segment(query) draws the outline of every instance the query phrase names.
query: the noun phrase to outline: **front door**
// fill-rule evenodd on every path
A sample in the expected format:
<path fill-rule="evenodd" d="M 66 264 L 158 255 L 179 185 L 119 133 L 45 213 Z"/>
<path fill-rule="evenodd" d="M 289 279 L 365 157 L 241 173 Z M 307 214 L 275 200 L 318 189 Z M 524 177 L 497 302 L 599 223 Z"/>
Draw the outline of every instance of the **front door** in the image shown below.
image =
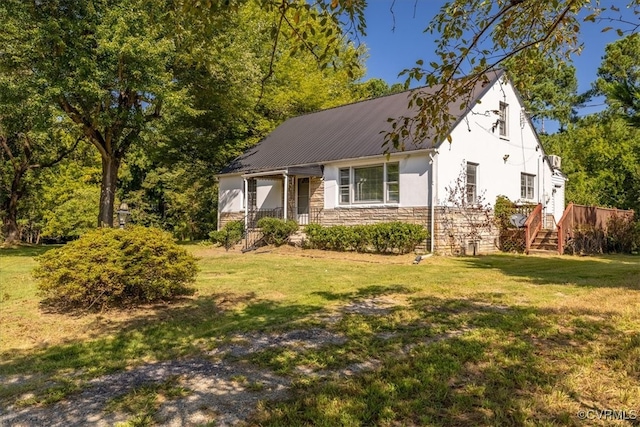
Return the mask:
<path fill-rule="evenodd" d="M 310 197 L 309 184 L 309 178 L 298 178 L 297 183 L 297 220 L 298 224 L 303 225 L 309 224 L 309 201 Z"/>

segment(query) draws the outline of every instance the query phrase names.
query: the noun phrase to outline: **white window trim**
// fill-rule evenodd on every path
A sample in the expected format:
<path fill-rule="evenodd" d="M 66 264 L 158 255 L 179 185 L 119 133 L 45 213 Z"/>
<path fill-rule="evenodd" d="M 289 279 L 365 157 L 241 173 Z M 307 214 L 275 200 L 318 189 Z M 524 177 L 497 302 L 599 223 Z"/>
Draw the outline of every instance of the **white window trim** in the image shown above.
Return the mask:
<path fill-rule="evenodd" d="M 337 207 L 359 207 L 382 206 L 398 206 L 400 203 L 400 162 L 391 162 L 368 164 L 353 166 L 338 167 L 337 182 Z M 355 169 L 378 167 L 383 165 L 383 179 L 382 183 L 383 187 L 382 191 L 383 197 L 383 201 L 355 201 Z M 398 167 L 398 201 L 389 201 L 389 184 L 397 181 L 388 181 L 388 173 L 387 166 L 390 164 L 396 164 Z M 349 202 L 343 202 L 342 197 L 341 190 L 343 186 L 341 183 L 341 170 L 349 170 L 349 182 L 348 186 L 349 192 Z"/>
<path fill-rule="evenodd" d="M 500 101 L 499 107 L 498 132 L 500 138 L 507 139 L 509 138 L 509 105 L 505 102 Z M 504 110 L 504 116 L 502 115 Z"/>
<path fill-rule="evenodd" d="M 536 198 L 536 175 L 523 172 L 521 172 L 520 192 L 521 200 L 530 201 L 534 201 Z M 527 197 L 527 191 L 529 187 L 526 179 L 523 187 L 522 178 L 525 177 L 531 179 L 532 198 Z M 522 197 L 523 190 L 524 188 L 525 197 Z"/>
<path fill-rule="evenodd" d="M 478 184 L 479 178 L 479 163 L 471 162 L 467 161 L 465 164 L 465 200 L 468 205 L 477 205 L 479 196 L 478 194 L 479 182 Z M 474 188 L 474 196 L 473 200 L 468 200 L 468 188 L 469 184 L 468 177 L 468 168 L 470 165 L 475 167 L 475 180 L 473 184 Z"/>

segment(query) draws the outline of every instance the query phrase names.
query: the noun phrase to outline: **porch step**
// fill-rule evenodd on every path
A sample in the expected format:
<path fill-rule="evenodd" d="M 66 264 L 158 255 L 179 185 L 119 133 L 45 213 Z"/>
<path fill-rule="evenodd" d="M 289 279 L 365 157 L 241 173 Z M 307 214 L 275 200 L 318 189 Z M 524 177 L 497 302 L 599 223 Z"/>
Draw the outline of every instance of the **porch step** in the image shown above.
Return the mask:
<path fill-rule="evenodd" d="M 537 235 L 535 239 L 532 243 L 529 253 L 543 253 L 548 254 L 553 253 L 557 253 L 558 247 L 558 235 L 557 231 L 548 229 L 542 229 Z"/>

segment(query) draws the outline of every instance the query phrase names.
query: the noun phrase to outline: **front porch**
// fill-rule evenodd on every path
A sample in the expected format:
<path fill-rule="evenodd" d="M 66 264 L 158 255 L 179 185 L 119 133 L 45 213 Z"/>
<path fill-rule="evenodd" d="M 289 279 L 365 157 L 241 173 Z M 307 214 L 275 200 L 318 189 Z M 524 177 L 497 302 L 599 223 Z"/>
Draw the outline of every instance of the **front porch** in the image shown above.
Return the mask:
<path fill-rule="evenodd" d="M 252 173 L 243 175 L 244 213 L 245 229 L 252 230 L 256 228 L 259 220 L 265 217 L 271 217 L 285 220 L 295 220 L 300 226 L 318 222 L 323 208 L 322 167 L 317 166 L 293 167 L 276 171 Z"/>

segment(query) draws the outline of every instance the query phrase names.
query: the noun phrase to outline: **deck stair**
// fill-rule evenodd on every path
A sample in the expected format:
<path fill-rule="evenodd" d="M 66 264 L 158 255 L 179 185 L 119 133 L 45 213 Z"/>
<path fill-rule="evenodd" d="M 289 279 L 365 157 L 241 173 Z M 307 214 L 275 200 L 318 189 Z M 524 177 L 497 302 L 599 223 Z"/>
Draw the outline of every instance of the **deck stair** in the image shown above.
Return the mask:
<path fill-rule="evenodd" d="M 548 229 L 541 229 L 537 234 L 534 240 L 531 245 L 529 252 L 531 254 L 558 254 L 558 233 L 556 230 Z"/>

